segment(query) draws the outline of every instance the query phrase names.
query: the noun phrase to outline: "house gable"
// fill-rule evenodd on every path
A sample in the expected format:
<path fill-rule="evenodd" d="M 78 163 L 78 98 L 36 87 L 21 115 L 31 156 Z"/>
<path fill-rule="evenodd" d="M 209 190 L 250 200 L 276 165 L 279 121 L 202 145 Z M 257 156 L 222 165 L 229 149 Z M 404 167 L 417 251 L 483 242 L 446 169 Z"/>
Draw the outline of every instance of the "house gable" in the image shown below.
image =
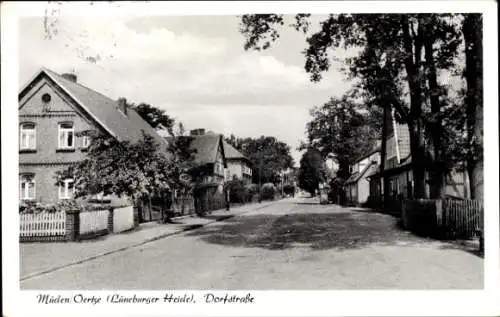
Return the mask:
<path fill-rule="evenodd" d="M 35 77 L 23 87 L 19 94 L 19 114 L 20 118 L 27 117 L 49 117 L 78 116 L 84 120 L 88 125 L 87 129 L 93 128 L 112 136 L 115 136 L 113 132 L 103 124 L 91 113 L 61 85 L 51 77 L 47 71 L 41 70 Z M 50 97 L 50 101 L 45 104 L 42 100 L 42 96 L 47 93 Z"/>
<path fill-rule="evenodd" d="M 83 159 L 85 150 L 83 142 L 83 137 L 79 135 L 79 132 L 90 130 L 104 131 L 100 125 L 72 99 L 53 81 L 46 75 L 41 72 L 19 95 L 19 124 L 30 123 L 35 125 L 35 149 L 27 151 L 20 151 L 19 159 L 19 163 L 24 165 L 29 164 L 64 164 L 76 162 Z M 59 123 L 72 123 L 74 134 L 73 140 L 74 144 L 74 149 L 61 151 L 59 148 Z M 50 98 L 50 101 L 44 102 L 41 98 Z"/>

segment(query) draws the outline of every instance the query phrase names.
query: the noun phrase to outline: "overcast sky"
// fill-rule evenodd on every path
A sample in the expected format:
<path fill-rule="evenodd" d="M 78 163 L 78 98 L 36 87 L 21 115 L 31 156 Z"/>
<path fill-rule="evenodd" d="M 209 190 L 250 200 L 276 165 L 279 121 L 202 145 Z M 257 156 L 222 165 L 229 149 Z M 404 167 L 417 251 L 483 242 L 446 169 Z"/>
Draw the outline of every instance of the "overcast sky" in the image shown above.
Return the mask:
<path fill-rule="evenodd" d="M 309 109 L 326 101 L 333 95 L 339 95 L 351 87 L 337 69 L 340 65 L 336 64 L 321 83 L 311 83 L 304 69 L 304 58 L 301 52 L 305 47 L 304 35 L 287 28 L 273 48 L 265 52 L 243 51 L 243 37 L 239 32 L 239 18 L 235 16 L 171 16 L 116 18 L 111 19 L 69 18 L 61 14 L 48 22 L 54 22 L 58 33 L 50 39 L 44 39 L 44 19 L 38 17 L 21 19 L 19 44 L 20 86 L 27 82 L 41 66 L 62 73 L 75 69 L 79 82 L 112 98 L 124 97 L 133 102 L 144 102 L 163 109 L 177 120 L 183 122 L 187 129 L 204 128 L 227 135 L 232 134 L 242 137 L 274 136 L 290 145 L 297 165 L 301 155 L 296 149 L 300 140 L 305 139 L 305 125 L 310 120 Z M 95 63 L 85 61 L 84 57 L 98 55 L 102 58 Z M 316 16 L 313 20 L 315 26 L 321 17 Z"/>

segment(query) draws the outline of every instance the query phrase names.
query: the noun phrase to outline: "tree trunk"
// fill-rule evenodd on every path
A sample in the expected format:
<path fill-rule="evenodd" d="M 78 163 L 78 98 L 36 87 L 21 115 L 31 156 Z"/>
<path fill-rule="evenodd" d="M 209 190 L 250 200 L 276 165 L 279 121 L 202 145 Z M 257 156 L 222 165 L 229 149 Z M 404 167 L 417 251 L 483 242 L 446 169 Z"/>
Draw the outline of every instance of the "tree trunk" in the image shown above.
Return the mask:
<path fill-rule="evenodd" d="M 384 206 L 388 203 L 390 198 L 389 187 L 389 180 L 387 176 L 383 175 L 385 168 L 386 159 L 387 153 L 387 127 L 389 123 L 390 107 L 386 104 L 383 109 L 384 114 L 383 115 L 384 117 L 382 129 L 381 155 L 380 173 L 382 173 L 383 191 L 383 198 L 382 202 Z"/>
<path fill-rule="evenodd" d="M 444 177 L 447 171 L 442 156 L 442 121 L 440 117 L 440 109 L 441 107 L 439 99 L 440 92 L 437 80 L 437 74 L 435 62 L 433 54 L 434 52 L 433 48 L 434 38 L 432 31 L 430 21 L 426 21 L 428 27 L 425 37 L 424 43 L 425 55 L 425 62 L 427 79 L 430 91 L 430 99 L 432 118 L 430 125 L 430 130 L 432 142 L 433 159 L 431 171 L 431 183 L 430 198 L 442 198 L 445 193 L 445 184 Z"/>
<path fill-rule="evenodd" d="M 426 194 L 425 185 L 425 150 L 423 146 L 422 137 L 420 129 L 418 125 L 419 122 L 415 123 L 411 122 L 409 126 L 410 144 L 412 160 L 412 166 L 414 185 L 413 191 L 414 189 L 413 197 L 416 199 L 425 198 Z"/>
<path fill-rule="evenodd" d="M 151 197 L 152 196 L 148 195 L 148 199 L 149 213 L 150 220 L 152 220 L 153 219 L 152 214 L 152 208 Z"/>
<path fill-rule="evenodd" d="M 409 129 L 410 139 L 410 146 L 412 161 L 412 166 L 414 181 L 414 198 L 425 198 L 425 151 L 423 139 L 422 108 L 422 83 L 421 56 L 423 44 L 421 40 L 422 28 L 422 24 L 420 20 L 415 34 L 413 30 L 414 25 L 409 20 L 407 15 L 401 15 L 401 22 L 403 33 L 404 48 L 406 53 L 405 62 L 405 67 L 408 79 L 410 94 L 410 112 L 407 121 Z M 410 33 L 411 29 L 412 35 Z"/>
<path fill-rule="evenodd" d="M 482 18 L 480 14 L 465 14 L 462 31 L 464 36 L 465 44 L 466 64 L 465 77 L 467 85 L 466 103 L 467 123 L 467 129 L 470 149 L 469 150 L 467 164 L 467 171 L 469 175 L 471 199 L 483 199 L 484 192 L 483 185 L 483 129 L 483 77 L 482 62 L 483 58 L 482 39 Z"/>

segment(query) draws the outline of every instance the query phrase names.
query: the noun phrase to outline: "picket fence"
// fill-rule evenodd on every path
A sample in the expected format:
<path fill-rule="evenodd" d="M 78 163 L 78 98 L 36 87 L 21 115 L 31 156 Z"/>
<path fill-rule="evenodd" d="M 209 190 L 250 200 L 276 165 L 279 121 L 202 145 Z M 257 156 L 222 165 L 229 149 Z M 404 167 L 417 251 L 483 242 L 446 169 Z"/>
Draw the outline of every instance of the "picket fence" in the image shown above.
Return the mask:
<path fill-rule="evenodd" d="M 33 237 L 64 236 L 66 233 L 66 213 L 62 212 L 52 213 L 44 212 L 33 214 L 20 214 L 20 237 Z"/>

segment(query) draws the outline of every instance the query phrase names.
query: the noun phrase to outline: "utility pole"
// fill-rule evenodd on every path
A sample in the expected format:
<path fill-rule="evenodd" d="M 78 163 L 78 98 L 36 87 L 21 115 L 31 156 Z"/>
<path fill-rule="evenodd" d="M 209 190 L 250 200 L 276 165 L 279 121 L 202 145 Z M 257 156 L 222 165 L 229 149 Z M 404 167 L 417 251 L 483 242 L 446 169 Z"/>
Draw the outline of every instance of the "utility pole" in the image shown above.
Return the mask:
<path fill-rule="evenodd" d="M 285 175 L 284 171 L 281 171 L 281 195 L 283 199 L 284 196 L 284 179 Z"/>
<path fill-rule="evenodd" d="M 263 202 L 262 201 L 262 166 L 263 160 L 262 147 L 260 147 L 260 154 L 259 159 L 260 157 L 259 168 L 259 203 Z"/>

